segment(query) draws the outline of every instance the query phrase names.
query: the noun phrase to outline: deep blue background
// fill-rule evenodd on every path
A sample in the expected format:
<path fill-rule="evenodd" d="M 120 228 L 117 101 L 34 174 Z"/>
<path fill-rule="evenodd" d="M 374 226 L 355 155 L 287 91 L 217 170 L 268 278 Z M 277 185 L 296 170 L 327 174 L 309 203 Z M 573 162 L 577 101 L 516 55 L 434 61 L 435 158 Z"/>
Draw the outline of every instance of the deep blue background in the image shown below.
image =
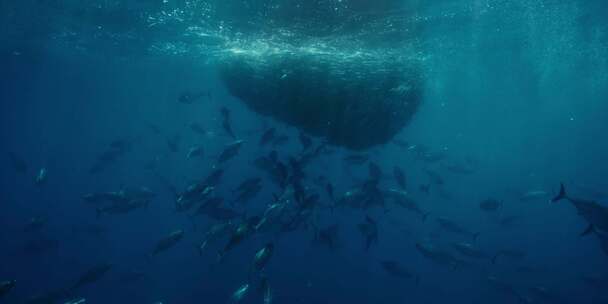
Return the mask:
<path fill-rule="evenodd" d="M 379 209 L 368 212 L 380 221 L 380 243 L 369 252 L 365 252 L 356 225 L 366 213 L 345 208 L 333 215 L 323 212 L 322 223 L 339 223 L 342 247 L 335 252 L 313 245 L 310 230 L 283 235 L 276 242 L 276 252 L 266 272 L 275 292 L 275 303 L 505 303 L 514 303 L 486 282 L 489 275 L 499 277 L 525 292 L 529 287 L 542 286 L 567 303 L 606 303 L 608 293 L 583 284 L 583 276 L 607 276 L 607 259 L 595 237 L 579 238 L 585 224 L 569 204 L 550 204 L 545 200 L 520 203 L 519 196 L 529 190 L 543 190 L 554 193 L 562 180 L 580 197 L 592 195 L 576 185 L 588 185 L 607 193 L 608 63 L 608 26 L 604 18 L 608 8 L 599 1 L 487 1 L 456 1 L 436 1 L 422 12 L 437 21 L 424 24 L 427 83 L 424 106 L 399 138 L 446 152 L 451 159 L 474 158 L 478 164 L 475 174 L 462 176 L 442 171 L 451 200 L 442 199 L 435 191 L 428 198 L 415 189 L 428 181 L 423 164 L 406 151 L 392 144 L 371 149 L 372 158 L 389 174 L 396 163 L 406 169 L 410 186 L 419 203 L 432 214 L 425 223 L 412 214 L 394 207 L 388 214 Z M 18 287 L 1 301 L 18 304 L 25 298 L 69 285 L 85 270 L 98 262 L 109 261 L 116 265 L 99 283 L 83 288 L 80 294 L 92 303 L 225 303 L 232 292 L 246 281 L 252 255 L 270 238 L 258 235 L 235 250 L 221 265 L 216 265 L 215 248 L 200 257 L 195 247 L 202 238 L 206 220 L 198 218 L 196 231 L 188 216 L 174 212 L 173 199 L 162 180 L 167 179 L 182 189 L 189 183 L 211 172 L 215 157 L 231 139 L 222 134 L 219 108 L 224 105 L 232 110 L 235 133 L 247 141 L 239 156 L 228 164 L 220 192 L 230 198 L 232 189 L 245 178 L 263 175 L 250 164 L 253 159 L 270 151 L 256 146 L 265 124 L 290 136 L 290 143 L 279 150 L 283 158 L 300 150 L 296 130 L 255 114 L 227 94 L 211 66 L 178 57 L 129 58 L 93 55 L 46 44 L 38 32 L 5 40 L 0 61 L 0 154 L 0 280 L 16 278 Z M 487 261 L 475 261 L 470 269 L 454 270 L 426 261 L 415 248 L 415 243 L 429 240 L 447 250 L 452 242 L 469 240 L 441 231 L 434 220 L 443 215 L 481 233 L 477 245 L 490 253 L 509 247 L 527 252 L 526 260 L 492 265 Z M 95 218 L 95 210 L 80 199 L 82 194 L 145 185 L 158 194 L 149 208 L 123 216 Z M 338 149 L 335 155 L 324 157 L 309 168 L 310 176 L 327 175 L 341 195 L 354 183 L 340 159 L 349 152 Z M 87 173 L 97 157 L 115 138 L 132 141 L 131 150 L 112 167 L 95 176 Z M 478 208 L 480 200 L 491 197 L 505 201 L 500 215 L 519 215 L 523 219 L 510 229 L 497 225 L 499 215 L 488 215 Z M 159 238 L 177 228 L 186 229 L 185 238 L 175 248 L 150 261 L 145 258 Z M 386 275 L 378 261 L 393 258 L 420 275 L 420 285 Z M 58 249 L 43 254 L 27 255 L 21 249 L 26 241 L 44 237 L 60 240 Z M 186 106 L 175 101 L 183 90 L 212 90 L 213 100 Z M 41 233 L 22 232 L 29 217 L 47 215 L 50 222 Z M 7 157 L 10 150 L 27 160 L 28 169 L 25 175 L 14 171 Z M 262 206 L 269 202 L 275 186 L 265 180 L 265 189 L 250 206 Z M 187 148 L 200 143 L 207 154 L 204 160 L 186 160 Z M 132 269 L 143 270 L 147 275 L 141 281 L 124 283 L 120 275 Z M 214 133 L 203 138 L 189 130 L 187 125 L 195 120 Z M 180 153 L 169 153 L 165 141 L 178 133 L 181 138 Z M 34 185 L 36 171 L 43 167 L 48 168 L 48 183 L 40 188 Z M 476 7 L 480 15 L 471 14 L 462 19 L 449 17 L 447 12 Z M 157 156 L 160 160 L 157 170 L 144 170 L 145 163 Z M 532 274 L 515 271 L 524 265 L 540 269 Z M 154 134 L 147 126 L 150 122 L 160 127 L 161 134 Z M 363 178 L 366 167 L 352 171 Z M 254 296 L 245 303 L 261 303 Z M 101 228 L 101 236 L 89 232 Z"/>

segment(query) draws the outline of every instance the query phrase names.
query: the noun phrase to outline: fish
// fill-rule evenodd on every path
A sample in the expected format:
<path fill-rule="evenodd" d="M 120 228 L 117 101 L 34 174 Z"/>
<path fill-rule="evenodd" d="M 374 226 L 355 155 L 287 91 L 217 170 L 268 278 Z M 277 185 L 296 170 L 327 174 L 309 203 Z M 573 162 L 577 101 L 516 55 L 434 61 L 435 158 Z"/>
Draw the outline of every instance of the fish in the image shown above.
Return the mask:
<path fill-rule="evenodd" d="M 419 252 L 426 258 L 440 265 L 448 266 L 455 269 L 468 265 L 465 262 L 456 258 L 447 252 L 438 249 L 434 246 L 430 244 L 416 243 L 416 247 Z"/>
<path fill-rule="evenodd" d="M 194 215 L 201 215 L 206 213 L 210 210 L 214 209 L 215 208 L 219 208 L 224 202 L 224 198 L 217 196 L 216 197 L 212 197 L 203 202 L 195 212 Z"/>
<path fill-rule="evenodd" d="M 248 188 L 238 194 L 234 202 L 245 203 L 249 201 L 255 197 L 262 189 L 263 188 L 261 184 L 258 184 L 251 188 Z"/>
<path fill-rule="evenodd" d="M 320 157 L 320 156 L 329 154 L 333 153 L 333 150 L 329 149 L 327 145 L 328 145 L 327 142 L 322 142 L 314 149 L 312 149 L 308 151 L 304 151 L 301 155 L 300 158 L 300 162 L 304 165 L 302 166 L 307 166 L 311 161 Z"/>
<path fill-rule="evenodd" d="M 14 170 L 19 173 L 23 173 L 27 172 L 28 166 L 25 160 L 15 153 L 13 152 L 8 152 L 8 156 L 11 164 Z"/>
<path fill-rule="evenodd" d="M 89 193 L 82 196 L 82 198 L 85 202 L 93 204 L 101 204 L 109 202 L 114 203 L 126 203 L 130 199 L 126 195 L 124 191 L 115 191 L 117 192 L 112 191 L 112 192 L 93 193 Z"/>
<path fill-rule="evenodd" d="M 203 156 L 204 154 L 203 148 L 199 146 L 195 146 L 195 147 L 190 148 L 187 154 L 187 159 L 191 159 L 197 157 L 199 158 Z"/>
<path fill-rule="evenodd" d="M 35 180 L 35 184 L 38 186 L 44 185 L 47 181 L 47 169 L 45 168 L 41 168 L 38 172 L 38 173 Z"/>
<path fill-rule="evenodd" d="M 414 275 L 402 265 L 398 262 L 393 260 L 383 260 L 385 261 L 381 261 L 382 268 L 390 275 L 401 279 L 408 279 L 414 277 Z"/>
<path fill-rule="evenodd" d="M 175 203 L 176 211 L 179 212 L 186 212 L 190 210 L 197 204 L 202 202 L 214 193 L 216 187 L 212 186 L 209 186 L 204 183 L 196 183 L 191 185 L 184 191 L 177 196 Z"/>
<path fill-rule="evenodd" d="M 338 245 L 338 235 L 339 225 L 332 225 L 323 229 L 318 229 L 315 234 L 315 242 L 321 245 L 326 246 L 331 250 L 337 249 Z"/>
<path fill-rule="evenodd" d="M 527 202 L 539 200 L 547 198 L 548 201 L 548 199 L 549 193 L 545 191 L 541 190 L 532 190 L 527 192 L 520 196 L 519 200 L 522 202 Z"/>
<path fill-rule="evenodd" d="M 276 129 L 274 128 L 270 128 L 264 132 L 261 137 L 259 143 L 260 146 L 263 146 L 268 144 L 273 141 L 274 142 Z"/>
<path fill-rule="evenodd" d="M 378 227 L 376 221 L 367 215 L 364 222 L 357 225 L 357 227 L 365 239 L 365 243 L 364 247 L 366 251 L 370 249 L 373 244 L 378 242 Z"/>
<path fill-rule="evenodd" d="M 225 255 L 244 240 L 248 236 L 252 230 L 251 222 L 244 219 L 234 230 L 231 235 L 230 238 L 222 250 L 218 252 L 218 256 L 221 261 Z"/>
<path fill-rule="evenodd" d="M 257 251 L 254 257 L 253 264 L 253 272 L 259 272 L 263 270 L 265 268 L 272 256 L 274 251 L 274 244 L 272 243 L 267 243 L 265 246 Z"/>
<path fill-rule="evenodd" d="M 378 187 L 378 180 L 370 180 L 365 182 L 359 187 L 346 192 L 343 196 L 338 202 L 338 205 L 343 206 L 348 206 L 352 208 L 367 209 L 373 207 L 381 207 L 386 211 L 385 199 L 385 195 Z"/>
<path fill-rule="evenodd" d="M 285 189 L 288 183 L 289 179 L 289 170 L 287 166 L 283 162 L 277 161 L 273 171 L 272 172 L 272 181 L 276 184 L 282 189 Z"/>
<path fill-rule="evenodd" d="M 406 176 L 404 172 L 400 167 L 396 166 L 393 169 L 393 175 L 397 184 L 402 190 L 406 190 L 407 189 Z"/>
<path fill-rule="evenodd" d="M 304 172 L 304 167 L 302 162 L 301 162 L 297 159 L 293 157 L 289 157 L 289 167 L 291 170 L 291 178 L 293 183 L 296 184 L 306 177 L 306 175 Z"/>
<path fill-rule="evenodd" d="M 237 198 L 234 200 L 237 202 L 245 203 L 257 195 L 262 189 L 261 178 L 251 178 L 242 182 L 232 193 L 237 193 Z"/>
<path fill-rule="evenodd" d="M 258 177 L 254 177 L 256 178 L 250 178 L 243 181 L 237 188 L 233 190 L 233 193 L 246 191 L 250 189 L 255 188 L 261 184 L 262 179 Z"/>
<path fill-rule="evenodd" d="M 270 176 L 272 182 L 281 188 L 284 188 L 287 182 L 288 176 L 288 169 L 283 163 L 278 160 L 278 156 L 276 151 L 271 151 L 269 155 L 256 158 L 253 163 L 256 168 L 264 172 Z"/>
<path fill-rule="evenodd" d="M 413 198 L 405 191 L 394 189 L 389 189 L 387 192 L 387 196 L 393 199 L 393 202 L 397 205 L 417 214 L 421 216 L 422 220 L 425 221 L 430 213 L 422 210 Z"/>
<path fill-rule="evenodd" d="M 104 277 L 108 271 L 109 271 L 113 268 L 113 264 L 104 262 L 96 265 L 92 267 L 79 276 L 75 283 L 71 286 L 70 291 L 75 291 L 75 290 L 83 287 L 83 286 L 92 284 L 98 281 Z"/>
<path fill-rule="evenodd" d="M 441 163 L 441 166 L 446 169 L 450 172 L 456 174 L 467 175 L 475 173 L 475 169 L 473 167 L 471 163 L 467 162 L 466 163 L 460 162 L 451 162 L 447 163 L 443 162 L 445 163 Z"/>
<path fill-rule="evenodd" d="M 528 255 L 524 252 L 519 250 L 509 249 L 505 249 L 497 252 L 492 259 L 492 264 L 496 264 L 498 260 L 498 258 L 502 256 L 503 257 L 508 258 L 512 260 L 521 260 L 523 259 Z"/>
<path fill-rule="evenodd" d="M 507 216 L 501 219 L 500 218 L 499 224 L 504 227 L 508 227 L 513 225 L 513 224 L 521 219 L 521 217 L 519 216 L 515 216 L 511 215 L 513 216 Z"/>
<path fill-rule="evenodd" d="M 259 290 L 261 291 L 263 297 L 262 302 L 264 304 L 271 304 L 273 301 L 273 293 L 272 288 L 271 288 L 267 278 L 266 277 L 262 277 L 260 284 Z"/>
<path fill-rule="evenodd" d="M 482 211 L 487 212 L 492 212 L 496 211 L 500 208 L 501 208 L 503 203 L 502 202 L 495 199 L 490 198 L 484 200 L 480 202 L 479 207 Z"/>
<path fill-rule="evenodd" d="M 168 235 L 160 239 L 155 246 L 151 254 L 151 256 L 155 256 L 160 253 L 164 252 L 173 247 L 183 238 L 184 232 L 184 231 L 180 229 L 181 230 L 176 230 L 172 232 Z"/>
<path fill-rule="evenodd" d="M 238 140 L 234 142 L 227 145 L 221 153 L 218 159 L 218 163 L 223 163 L 235 157 L 239 152 L 241 147 L 244 142 L 243 140 Z"/>
<path fill-rule="evenodd" d="M 0 284 L 0 298 L 4 297 L 7 294 L 16 287 L 16 280 L 9 280 L 7 281 L 1 281 Z"/>
<path fill-rule="evenodd" d="M 178 207 L 183 204 L 185 206 L 189 204 L 192 204 L 200 202 L 208 198 L 215 190 L 215 186 L 210 186 L 204 182 L 199 182 L 190 185 L 182 192 L 177 194 L 176 204 Z M 189 208 L 182 210 L 185 211 L 189 210 Z M 180 208 L 176 208 L 179 210 Z"/>
<path fill-rule="evenodd" d="M 458 224 L 446 218 L 440 217 L 441 218 L 437 218 L 437 222 L 439 223 L 440 227 L 444 229 L 446 231 L 461 235 L 472 237 L 474 241 L 477 240 L 478 237 L 480 233 L 474 233 L 467 230 Z"/>
<path fill-rule="evenodd" d="M 201 98 L 206 97 L 207 99 L 211 99 L 211 92 L 209 91 L 205 91 L 198 93 L 184 92 L 179 95 L 178 99 L 177 99 L 179 103 L 186 104 L 192 104 L 200 100 Z"/>
<path fill-rule="evenodd" d="M 220 183 L 223 176 L 224 170 L 218 168 L 213 171 L 203 180 L 202 184 L 215 187 L 216 186 Z"/>
<path fill-rule="evenodd" d="M 23 231 L 28 232 L 36 232 L 42 230 L 46 225 L 48 221 L 48 218 L 43 216 L 36 216 L 31 218 L 30 218 L 23 228 Z"/>
<path fill-rule="evenodd" d="M 80 299 L 71 300 L 67 302 L 63 303 L 66 304 L 84 304 L 86 303 L 86 299 L 84 298 L 78 298 Z"/>
<path fill-rule="evenodd" d="M 222 221 L 222 222 L 212 225 L 205 234 L 204 238 L 198 246 L 199 255 L 203 255 L 204 251 L 211 242 L 217 241 L 222 237 L 230 232 L 233 228 L 233 221 Z"/>
<path fill-rule="evenodd" d="M 140 199 L 136 199 L 130 201 L 126 203 L 115 203 L 111 205 L 103 207 L 96 208 L 96 217 L 99 218 L 104 214 L 125 214 L 140 208 L 146 208 L 149 204 L 150 200 Z"/>
<path fill-rule="evenodd" d="M 151 189 L 150 189 L 146 187 L 140 187 L 136 189 L 129 189 L 125 190 L 127 196 L 131 199 L 151 199 L 157 196 L 156 195 Z"/>
<path fill-rule="evenodd" d="M 242 301 L 248 294 L 250 289 L 250 285 L 248 283 L 241 286 L 233 293 L 231 297 L 231 301 L 234 303 Z"/>
<path fill-rule="evenodd" d="M 207 134 L 203 126 L 196 122 L 191 122 L 188 126 L 192 131 L 200 135 L 205 135 Z"/>
<path fill-rule="evenodd" d="M 603 241 L 608 239 L 608 208 L 599 204 L 596 201 L 573 198 L 566 193 L 566 189 L 563 183 L 560 186 L 559 194 L 551 200 L 554 204 L 562 200 L 568 200 L 576 209 L 578 214 L 589 224 L 581 234 L 581 236 L 587 235 L 594 232 Z"/>
<path fill-rule="evenodd" d="M 94 204 L 113 203 L 117 204 L 120 203 L 127 203 L 133 200 L 146 200 L 153 199 L 156 195 L 153 191 L 146 187 L 141 187 L 137 188 L 123 188 L 118 191 L 112 191 L 96 193 L 89 193 L 82 196 L 81 198 L 86 202 Z"/>
<path fill-rule="evenodd" d="M 454 200 L 454 195 L 449 191 L 443 187 L 437 187 L 437 193 L 440 198 L 446 200 L 451 201 L 449 200 Z"/>
<path fill-rule="evenodd" d="M 452 244 L 452 246 L 457 252 L 463 256 L 470 258 L 479 259 L 484 259 L 489 258 L 489 255 L 479 249 L 474 247 L 472 244 L 468 243 L 464 243 L 460 242 L 462 243 L 456 243 Z"/>
<path fill-rule="evenodd" d="M 222 116 L 222 126 L 224 130 L 229 136 L 235 140 L 237 138 L 234 132 L 233 131 L 232 126 L 230 120 L 230 111 L 229 109 L 225 107 L 220 107 L 220 112 Z"/>
<path fill-rule="evenodd" d="M 423 153 L 419 153 L 416 155 L 417 159 L 422 161 L 426 163 L 435 163 L 440 161 L 446 158 L 447 156 L 445 152 L 441 151 L 431 152 L 433 151 L 427 151 Z"/>

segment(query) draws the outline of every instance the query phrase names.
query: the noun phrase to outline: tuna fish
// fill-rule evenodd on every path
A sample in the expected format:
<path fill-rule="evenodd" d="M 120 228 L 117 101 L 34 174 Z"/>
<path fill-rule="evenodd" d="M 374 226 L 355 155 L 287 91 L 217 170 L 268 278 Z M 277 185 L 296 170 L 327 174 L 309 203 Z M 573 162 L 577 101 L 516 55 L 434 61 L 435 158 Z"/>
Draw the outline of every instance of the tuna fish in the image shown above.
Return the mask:
<path fill-rule="evenodd" d="M 92 284 L 98 281 L 105 276 L 108 271 L 112 269 L 113 265 L 108 263 L 102 263 L 97 265 L 96 265 L 91 268 L 85 272 L 77 279 L 76 283 L 72 286 L 70 290 L 73 291 L 86 285 Z"/>
<path fill-rule="evenodd" d="M 8 281 L 4 281 L 0 282 L 0 298 L 4 297 L 7 294 L 16 286 L 16 281 L 14 280 L 10 280 Z"/>
<path fill-rule="evenodd" d="M 461 235 L 467 236 L 473 238 L 473 240 L 477 240 L 479 233 L 474 233 L 467 230 L 458 224 L 446 218 L 438 218 L 437 221 L 439 224 L 441 228 L 442 228 L 446 231 Z"/>
<path fill-rule="evenodd" d="M 158 241 L 151 254 L 151 256 L 154 256 L 169 249 L 173 247 L 183 238 L 183 234 L 184 234 L 183 230 L 176 230 Z"/>

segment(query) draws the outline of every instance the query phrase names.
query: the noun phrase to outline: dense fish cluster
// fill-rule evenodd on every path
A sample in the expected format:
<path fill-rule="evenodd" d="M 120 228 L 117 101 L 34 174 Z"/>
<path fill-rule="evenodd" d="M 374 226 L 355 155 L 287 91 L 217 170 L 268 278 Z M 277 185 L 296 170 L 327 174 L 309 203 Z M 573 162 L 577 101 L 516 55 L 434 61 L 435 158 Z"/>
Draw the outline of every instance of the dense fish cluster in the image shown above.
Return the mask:
<path fill-rule="evenodd" d="M 163 178 L 166 189 L 122 186 L 116 190 L 74 194 L 79 195 L 83 203 L 89 206 L 97 222 L 107 217 L 125 217 L 134 212 L 144 212 L 169 197 L 176 213 L 192 222 L 192 227 L 181 226 L 160 236 L 141 257 L 151 261 L 162 259 L 162 254 L 180 245 L 186 235 L 194 235 L 200 240 L 191 253 L 209 260 L 210 264 L 220 267 L 249 241 L 263 239 L 267 242 L 250 255 L 249 269 L 244 270 L 245 281 L 225 298 L 230 302 L 251 301 L 268 304 L 274 302 L 273 274 L 266 270 L 277 251 L 291 249 L 276 245 L 278 240 L 298 231 L 309 234 L 313 247 L 337 253 L 344 247 L 343 231 L 348 224 L 360 234 L 361 250 L 368 254 L 381 242 L 395 242 L 382 236 L 388 228 L 390 214 L 411 214 L 411 220 L 418 225 L 432 226 L 449 241 L 440 243 L 436 236 L 420 237 L 411 247 L 431 263 L 456 271 L 481 272 L 485 269 L 508 264 L 522 273 L 542 271 L 526 263 L 527 251 L 515 248 L 491 248 L 478 245 L 479 238 L 493 238 L 476 227 L 441 215 L 442 211 L 422 202 L 432 200 L 450 201 L 454 199 L 445 186 L 451 180 L 444 175 L 466 176 L 475 175 L 480 165 L 473 161 L 456 161 L 445 151 L 436 151 L 426 146 L 410 144 L 398 138 L 387 147 L 407 154 L 408 159 L 388 167 L 368 152 L 340 152 L 341 148 L 297 132 L 295 147 L 286 147 L 276 140 L 291 131 L 287 127 L 276 124 L 242 137 L 234 132 L 230 111 L 225 105 L 218 110 L 219 125 L 210 128 L 189 124 L 191 131 L 200 135 L 210 132 L 224 133 L 225 143 L 216 155 L 210 156 L 203 152 L 204 141 L 184 152 L 174 137 L 167 141 L 166 150 L 189 161 L 193 158 L 209 159 L 213 166 L 204 177 L 180 188 Z M 575 198 L 567 194 L 563 184 L 559 194 L 552 199 L 547 191 L 531 190 L 513 199 L 524 203 L 569 201 L 589 226 L 580 235 L 594 235 L 608 255 L 608 208 L 593 201 Z M 77 297 L 82 289 L 95 284 L 114 271 L 115 263 L 101 262 L 84 269 L 81 274 L 62 288 L 29 297 L 22 303 L 85 303 L 86 299 Z M 511 282 L 489 275 L 487 282 L 506 296 L 522 303 L 546 303 L 547 298 L 556 296 L 542 286 L 530 286 L 526 290 Z M 390 277 L 400 280 L 408 280 L 416 286 L 424 283 L 424 274 L 395 255 L 377 261 L 377 265 Z M 131 140 L 114 140 L 92 165 L 89 174 L 96 176 L 123 155 L 134 149 L 137 143 Z M 498 215 L 507 201 L 491 197 L 478 201 L 479 214 L 486 214 L 506 230 L 520 221 L 523 215 Z M 53 238 L 39 237 L 25 243 L 23 252 L 32 256 L 44 255 L 50 251 L 61 250 L 62 243 Z M 225 169 L 237 158 L 245 158 L 258 175 L 254 176 L 226 176 Z M 49 221 L 55 220 L 46 215 L 35 215 L 24 224 L 22 232 L 32 234 L 43 231 Z M 339 161 L 349 180 L 333 181 L 322 164 L 327 161 Z M 16 174 L 27 174 L 29 165 L 12 151 L 7 157 Z M 120 280 L 126 282 L 139 280 L 146 276 L 146 271 L 134 269 L 120 275 Z M 0 284 L 0 297 L 11 293 L 20 286 L 15 280 L 6 280 Z M 48 169 L 42 168 L 32 177 L 32 183 L 38 187 L 45 187 Z M 356 212 L 355 222 L 333 221 L 340 213 Z M 197 101 L 203 96 L 185 94 L 176 101 L 188 105 Z M 587 277 L 588 284 L 604 284 L 601 278 Z M 241 155 L 241 150 L 245 148 L 260 151 L 256 154 Z M 240 179 L 226 190 L 226 179 Z M 153 133 L 159 136 L 161 128 L 155 125 Z"/>

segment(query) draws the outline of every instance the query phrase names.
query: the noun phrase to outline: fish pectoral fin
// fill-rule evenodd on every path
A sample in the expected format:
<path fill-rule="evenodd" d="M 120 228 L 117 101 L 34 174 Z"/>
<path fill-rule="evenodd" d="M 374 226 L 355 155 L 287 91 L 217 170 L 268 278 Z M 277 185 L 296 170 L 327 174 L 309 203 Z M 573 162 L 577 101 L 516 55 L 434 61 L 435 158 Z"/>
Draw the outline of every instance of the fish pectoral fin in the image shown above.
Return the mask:
<path fill-rule="evenodd" d="M 593 224 L 589 224 L 587 228 L 580 234 L 581 238 L 582 236 L 586 236 L 594 232 L 595 229 L 594 228 Z"/>

